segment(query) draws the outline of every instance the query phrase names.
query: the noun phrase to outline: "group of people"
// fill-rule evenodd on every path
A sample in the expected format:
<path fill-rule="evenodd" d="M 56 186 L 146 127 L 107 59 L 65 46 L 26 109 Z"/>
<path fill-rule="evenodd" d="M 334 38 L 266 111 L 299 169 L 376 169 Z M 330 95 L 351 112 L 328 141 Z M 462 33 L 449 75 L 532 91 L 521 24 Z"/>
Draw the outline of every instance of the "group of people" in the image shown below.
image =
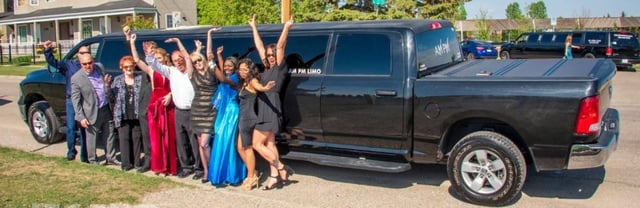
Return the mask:
<path fill-rule="evenodd" d="M 275 135 L 280 129 L 281 104 L 279 95 L 287 72 L 284 56 L 288 33 L 293 23 L 292 19 L 287 21 L 276 44 L 264 45 L 257 29 L 255 15 L 248 22 L 253 31 L 254 44 L 264 66 L 264 71 L 260 73 L 255 62 L 249 58 L 223 57 L 224 46 L 219 46 L 214 55 L 212 35 L 221 28 L 210 29 L 207 34 L 206 56 L 201 54 L 202 42 L 195 40 L 196 50 L 189 53 L 178 38 L 169 38 L 164 42 L 176 44 L 178 49 L 169 54 L 152 41 L 143 42 L 144 60 L 139 55 L 136 48 L 137 37 L 128 27 L 122 28 L 132 54 L 120 58 L 119 66 L 123 73 L 112 79 L 95 64 L 88 47 L 79 47 L 76 61 L 58 61 L 53 58 L 50 41 L 45 42 L 45 55 L 48 62 L 67 76 L 67 141 L 69 149 L 67 159 L 74 160 L 77 153 L 75 146 L 76 132 L 80 132 L 81 161 L 97 165 L 96 141 L 105 141 L 105 164 L 119 165 L 126 172 L 138 166 L 138 172 L 152 171 L 157 174 L 174 175 L 183 178 L 193 175 L 192 179 L 219 185 L 241 185 L 246 191 L 259 187 L 260 175 L 256 169 L 255 151 L 269 163 L 268 177 L 263 182 L 263 189 L 268 190 L 288 183 L 293 170 L 281 162 L 275 142 Z M 120 162 L 116 159 L 114 135 L 116 129 L 120 146 Z M 136 67 L 145 73 L 135 73 Z"/>

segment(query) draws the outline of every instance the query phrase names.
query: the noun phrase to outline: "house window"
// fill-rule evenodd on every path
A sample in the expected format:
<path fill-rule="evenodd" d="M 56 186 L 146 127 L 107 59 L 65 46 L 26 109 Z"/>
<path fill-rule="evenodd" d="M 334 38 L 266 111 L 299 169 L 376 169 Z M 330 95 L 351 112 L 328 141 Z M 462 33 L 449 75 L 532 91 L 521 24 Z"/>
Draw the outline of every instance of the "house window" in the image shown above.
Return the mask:
<path fill-rule="evenodd" d="M 106 29 L 105 18 L 100 18 L 99 20 L 100 34 L 104 34 L 106 33 Z"/>
<path fill-rule="evenodd" d="M 19 25 L 18 28 L 18 42 L 21 43 L 26 43 L 27 41 L 27 36 L 29 28 L 28 25 Z"/>
<path fill-rule="evenodd" d="M 165 13 L 165 18 L 166 22 L 165 20 L 166 25 L 165 28 L 171 28 L 175 27 L 173 19 L 173 15 L 170 13 L 166 14 Z"/>
<path fill-rule="evenodd" d="M 82 39 L 84 39 L 92 37 L 93 28 L 93 24 L 92 20 L 88 19 L 90 20 L 83 20 L 82 23 Z"/>
<path fill-rule="evenodd" d="M 29 0 L 29 5 L 32 6 L 38 6 L 39 4 L 39 0 Z"/>

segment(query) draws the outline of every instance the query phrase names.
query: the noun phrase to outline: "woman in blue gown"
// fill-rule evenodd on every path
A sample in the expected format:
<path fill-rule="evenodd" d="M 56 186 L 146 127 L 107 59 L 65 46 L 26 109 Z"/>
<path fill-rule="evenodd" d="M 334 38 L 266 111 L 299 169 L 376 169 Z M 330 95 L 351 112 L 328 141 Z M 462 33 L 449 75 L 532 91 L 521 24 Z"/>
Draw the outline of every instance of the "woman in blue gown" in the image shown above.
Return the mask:
<path fill-rule="evenodd" d="M 239 107 L 236 86 L 239 86 L 239 80 L 236 71 L 238 60 L 234 57 L 229 57 L 223 61 L 222 56 L 223 47 L 222 46 L 217 49 L 219 66 L 216 70 L 216 77 L 221 81 L 212 99 L 213 104 L 218 112 L 215 120 L 213 141 L 211 147 L 211 152 L 210 156 L 208 178 L 213 185 L 223 185 L 227 184 L 236 185 L 240 184 L 246 177 L 246 169 L 244 164 L 236 150 L 236 145 L 239 111 Z M 215 31 L 215 28 L 208 32 L 207 51 L 209 60 L 213 61 L 213 55 L 211 51 L 211 32 Z"/>

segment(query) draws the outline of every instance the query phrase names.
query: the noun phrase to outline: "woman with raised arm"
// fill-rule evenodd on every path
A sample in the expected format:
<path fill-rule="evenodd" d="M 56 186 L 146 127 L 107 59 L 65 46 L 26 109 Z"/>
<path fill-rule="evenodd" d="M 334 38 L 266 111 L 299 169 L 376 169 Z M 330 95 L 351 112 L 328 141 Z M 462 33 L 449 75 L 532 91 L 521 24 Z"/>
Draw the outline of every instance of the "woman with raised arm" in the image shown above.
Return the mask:
<path fill-rule="evenodd" d="M 258 93 L 272 90 L 276 85 L 275 81 L 270 81 L 263 85 L 258 76 L 258 70 L 253 61 L 247 58 L 245 58 L 239 61 L 238 72 L 242 85 L 238 94 L 240 106 L 239 130 L 238 139 L 240 143 L 238 145 L 243 149 L 247 161 L 253 159 L 253 166 L 255 166 L 255 158 L 248 158 L 253 155 L 253 153 L 247 154 L 246 151 L 256 141 L 254 132 L 258 120 L 258 116 L 255 110 L 256 98 Z M 247 178 L 243 183 L 243 188 L 248 191 L 258 186 L 259 177 L 255 173 L 255 169 L 253 173 L 249 173 Z M 273 179 L 277 182 L 278 175 L 271 175 L 269 178 L 270 183 L 266 184 L 263 190 L 268 190 L 274 188 L 278 183 L 273 183 Z"/>
<path fill-rule="evenodd" d="M 270 177 L 266 183 L 265 188 L 270 189 L 276 186 L 279 181 L 288 182 L 288 177 L 293 174 L 293 170 L 289 167 L 283 164 L 279 159 L 279 154 L 275 144 L 275 134 L 279 132 L 281 128 L 281 103 L 279 94 L 284 83 L 285 77 L 288 70 L 284 61 L 286 44 L 289 31 L 293 24 L 293 19 L 289 19 L 284 25 L 283 30 L 278 40 L 277 44 L 270 44 L 265 48 L 263 43 L 259 35 L 255 21 L 256 16 L 255 13 L 248 23 L 252 27 L 254 44 L 265 67 L 264 72 L 260 74 L 260 82 L 264 85 L 271 81 L 275 82 L 275 86 L 270 90 L 258 94 L 258 108 L 257 121 L 253 137 L 253 147 L 270 165 Z"/>
<path fill-rule="evenodd" d="M 135 43 L 136 35 L 129 36 L 130 31 L 125 29 L 125 33 L 130 41 L 131 51 L 134 61 L 138 67 L 150 77 L 152 91 L 148 106 L 147 116 L 149 128 L 150 152 L 150 169 L 157 175 L 161 174 L 168 175 L 176 175 L 178 170 L 177 165 L 176 139 L 174 115 L 174 106 L 172 102 L 172 98 L 169 79 L 155 72 L 144 61 L 140 60 Z M 168 55 L 164 49 L 154 47 L 155 43 L 149 42 L 144 42 L 143 45 L 144 50 L 151 54 L 151 50 L 155 50 L 154 55 L 157 60 L 165 65 L 171 65 Z"/>
<path fill-rule="evenodd" d="M 210 155 L 211 151 L 210 144 L 211 131 L 216 117 L 217 112 L 221 109 L 214 109 L 211 99 L 218 88 L 219 82 L 215 75 L 215 65 L 211 66 L 207 63 L 209 63 L 199 51 L 202 47 L 201 41 L 195 39 L 196 51 L 191 54 L 190 58 L 193 63 L 195 71 L 192 76 L 192 83 L 195 90 L 195 95 L 193 99 L 191 113 L 191 124 L 198 141 L 199 147 L 199 151 L 204 173 L 201 182 L 204 183 L 209 182 L 208 168 L 210 161 Z M 220 29 L 218 28 L 214 28 L 214 32 Z"/>

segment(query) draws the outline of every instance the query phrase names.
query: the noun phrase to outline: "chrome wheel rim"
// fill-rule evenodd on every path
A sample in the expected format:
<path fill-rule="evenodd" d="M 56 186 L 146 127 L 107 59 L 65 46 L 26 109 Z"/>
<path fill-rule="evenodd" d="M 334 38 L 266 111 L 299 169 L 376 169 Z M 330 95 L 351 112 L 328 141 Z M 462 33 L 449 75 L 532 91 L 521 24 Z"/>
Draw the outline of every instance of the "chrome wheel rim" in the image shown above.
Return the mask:
<path fill-rule="evenodd" d="M 465 156 L 462 162 L 460 175 L 461 173 L 465 185 L 475 192 L 482 194 L 492 194 L 500 190 L 505 185 L 506 179 L 506 170 L 504 161 L 496 154 L 494 152 L 486 150 L 476 150 L 471 152 Z"/>
<path fill-rule="evenodd" d="M 39 137 L 45 137 L 48 135 L 49 131 L 49 125 L 46 118 L 45 114 L 41 111 L 37 111 L 33 113 L 31 121 L 33 128 L 34 133 Z"/>

